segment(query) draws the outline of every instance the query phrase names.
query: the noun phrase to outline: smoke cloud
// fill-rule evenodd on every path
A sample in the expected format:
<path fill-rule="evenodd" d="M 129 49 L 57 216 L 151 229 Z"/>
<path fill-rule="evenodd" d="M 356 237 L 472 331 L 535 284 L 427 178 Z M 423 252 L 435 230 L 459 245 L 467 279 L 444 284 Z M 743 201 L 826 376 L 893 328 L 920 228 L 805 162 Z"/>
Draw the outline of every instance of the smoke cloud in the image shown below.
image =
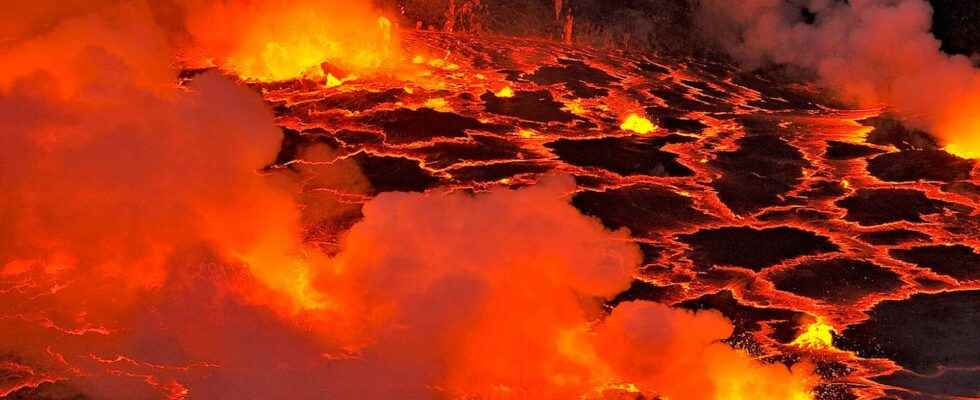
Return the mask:
<path fill-rule="evenodd" d="M 722 0 L 704 0 L 700 16 L 705 30 L 737 58 L 754 67 L 769 62 L 791 64 L 815 71 L 826 85 L 847 100 L 871 107 L 883 104 L 892 108 L 911 125 L 934 133 L 945 144 L 948 151 L 966 157 L 980 156 L 980 74 L 967 57 L 941 53 L 939 41 L 930 33 L 932 9 L 925 0 L 853 0 L 848 2 L 829 0 L 757 0 L 734 2 Z M 812 21 L 808 21 L 803 9 L 811 13 Z"/>

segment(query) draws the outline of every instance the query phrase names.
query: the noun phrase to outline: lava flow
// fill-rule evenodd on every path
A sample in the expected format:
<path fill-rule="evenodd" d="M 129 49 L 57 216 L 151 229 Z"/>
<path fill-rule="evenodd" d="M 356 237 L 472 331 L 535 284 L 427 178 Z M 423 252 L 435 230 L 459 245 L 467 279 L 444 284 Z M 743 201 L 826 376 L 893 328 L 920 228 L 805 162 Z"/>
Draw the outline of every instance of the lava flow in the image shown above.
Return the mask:
<path fill-rule="evenodd" d="M 181 1 L 165 4 L 104 2 L 79 10 L 44 1 L 8 28 L 0 53 L 10 62 L 0 75 L 0 169 L 0 296 L 0 399 L 570 399 L 775 400 L 976 398 L 980 359 L 980 240 L 977 162 L 947 152 L 950 143 L 902 125 L 886 108 L 847 108 L 811 85 L 746 71 L 727 62 L 572 46 L 549 41 L 401 29 L 361 1 Z"/>

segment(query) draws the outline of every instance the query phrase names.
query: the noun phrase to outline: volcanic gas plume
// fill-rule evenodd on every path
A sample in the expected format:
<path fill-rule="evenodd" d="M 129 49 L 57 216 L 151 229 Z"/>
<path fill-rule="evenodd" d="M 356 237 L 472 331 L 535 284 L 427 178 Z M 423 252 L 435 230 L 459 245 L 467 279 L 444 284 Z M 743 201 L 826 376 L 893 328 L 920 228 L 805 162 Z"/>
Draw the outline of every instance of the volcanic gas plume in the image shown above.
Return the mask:
<path fill-rule="evenodd" d="M 821 0 L 754 0 L 750 1 L 706 0 L 701 7 L 703 24 L 712 38 L 719 41 L 735 56 L 754 67 L 766 62 L 796 65 L 816 72 L 825 84 L 844 98 L 866 107 L 890 107 L 914 127 L 928 130 L 939 136 L 948 151 L 962 157 L 975 158 L 980 155 L 980 72 L 966 56 L 948 55 L 940 51 L 940 42 L 931 33 L 932 7 L 924 0 L 865 0 L 843 1 Z M 813 16 L 809 19 L 800 11 L 803 6 Z"/>

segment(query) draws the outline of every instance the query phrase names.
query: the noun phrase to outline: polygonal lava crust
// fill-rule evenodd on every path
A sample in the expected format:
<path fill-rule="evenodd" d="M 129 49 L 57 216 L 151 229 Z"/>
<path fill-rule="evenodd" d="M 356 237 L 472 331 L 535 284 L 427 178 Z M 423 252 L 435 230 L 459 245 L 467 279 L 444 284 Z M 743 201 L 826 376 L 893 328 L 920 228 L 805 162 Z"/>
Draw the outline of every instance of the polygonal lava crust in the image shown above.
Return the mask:
<path fill-rule="evenodd" d="M 708 269 L 714 266 L 735 266 L 760 271 L 783 261 L 806 255 L 812 255 L 837 251 L 839 247 L 826 237 L 812 232 L 790 227 L 779 227 L 759 229 L 749 227 L 727 227 L 701 230 L 691 234 L 678 235 L 678 239 L 693 248 L 687 255 L 699 269 Z"/>
<path fill-rule="evenodd" d="M 943 245 L 921 246 L 905 249 L 894 249 L 890 251 L 891 257 L 914 264 L 919 267 L 928 269 L 940 274 L 947 275 L 962 281 L 980 280 L 980 255 L 973 248 L 960 244 L 955 245 Z"/>
<path fill-rule="evenodd" d="M 585 167 L 596 167 L 605 169 L 624 176 L 635 175 L 662 176 L 671 176 L 680 177 L 693 175 L 693 171 L 676 161 L 678 155 L 660 150 L 666 140 L 662 138 L 609 137 L 597 139 L 573 140 L 562 139 L 545 145 L 554 150 L 560 159 L 570 164 Z"/>
<path fill-rule="evenodd" d="M 835 346 L 841 349 L 853 351 L 863 358 L 880 357 L 892 360 L 908 370 L 922 374 L 936 373 L 941 367 L 962 368 L 980 368 L 980 311 L 980 290 L 967 291 L 945 292 L 932 294 L 924 293 L 915 294 L 905 300 L 888 300 L 875 305 L 869 313 L 869 319 L 846 329 L 834 341 Z"/>
<path fill-rule="evenodd" d="M 885 181 L 897 182 L 925 180 L 950 182 L 969 178 L 974 165 L 973 161 L 959 158 L 944 151 L 934 150 L 913 150 L 879 155 L 868 160 L 868 171 L 874 176 Z"/>
<path fill-rule="evenodd" d="M 551 92 L 544 90 L 538 91 L 517 91 L 513 97 L 498 97 L 488 92 L 481 96 L 487 111 L 496 114 L 514 117 L 530 121 L 543 122 L 567 122 L 573 119 L 574 115 L 562 110 L 564 104 L 554 101 Z"/>
<path fill-rule="evenodd" d="M 734 212 L 740 214 L 751 213 L 767 206 L 778 204 L 781 200 L 781 196 L 795 188 L 800 182 L 803 175 L 803 168 L 809 165 L 800 151 L 776 136 L 766 135 L 746 137 L 738 140 L 739 150 L 720 153 L 710 164 L 723 171 L 723 176 L 713 183 L 721 200 Z"/>
<path fill-rule="evenodd" d="M 865 157 L 868 156 L 882 153 L 885 151 L 874 147 L 859 144 L 837 141 L 828 141 L 825 155 L 827 159 L 834 160 L 847 160 Z"/>
<path fill-rule="evenodd" d="M 835 203 L 839 206 L 846 209 L 847 213 L 844 218 L 849 221 L 854 221 L 866 226 L 883 224 L 898 221 L 923 222 L 922 216 L 941 213 L 948 207 L 956 206 L 944 201 L 930 198 L 923 192 L 912 189 L 860 189 L 854 194 Z"/>
<path fill-rule="evenodd" d="M 862 233 L 858 235 L 859 239 L 867 243 L 875 245 L 894 245 L 911 242 L 929 242 L 932 238 L 930 235 L 917 231 L 906 229 L 891 229 L 887 230 Z"/>
<path fill-rule="evenodd" d="M 476 119 L 453 113 L 437 111 L 429 108 L 422 108 L 415 110 L 403 108 L 389 111 L 382 111 L 362 119 L 363 123 L 374 125 L 381 127 L 386 135 L 386 142 L 390 144 L 406 144 L 426 141 L 435 138 L 453 138 L 466 136 L 466 130 L 496 130 L 492 126 L 482 123 Z"/>
<path fill-rule="evenodd" d="M 980 392 L 980 374 L 976 369 L 968 368 L 966 369 L 946 369 L 931 375 L 922 375 L 902 370 L 886 375 L 874 377 L 873 380 L 884 384 L 908 389 L 937 397 L 921 398 L 926 399 L 944 399 L 953 396 L 975 399 Z"/>
<path fill-rule="evenodd" d="M 478 183 L 493 182 L 502 180 L 525 174 L 539 174 L 547 172 L 551 170 L 552 166 L 546 163 L 530 161 L 516 161 L 514 162 L 505 162 L 484 164 L 466 165 L 451 168 L 446 170 L 453 178 L 453 180 L 459 182 Z"/>
<path fill-rule="evenodd" d="M 572 201 L 573 205 L 585 214 L 597 217 L 610 229 L 629 228 L 634 237 L 651 237 L 661 230 L 706 222 L 712 218 L 695 208 L 692 199 L 681 195 L 663 186 L 642 184 L 602 191 L 584 191 L 575 195 Z"/>
<path fill-rule="evenodd" d="M 423 192 L 439 183 L 439 179 L 430 174 L 420 166 L 418 161 L 396 156 L 380 156 L 364 152 L 360 152 L 351 157 L 360 168 L 362 173 L 371 184 L 374 193 L 379 193 L 392 191 L 407 192 Z"/>
<path fill-rule="evenodd" d="M 888 269 L 866 261 L 843 258 L 805 262 L 791 268 L 770 274 L 770 279 L 778 290 L 785 291 L 833 304 L 844 304 L 854 302 L 870 294 L 891 292 L 903 284 L 898 274 Z"/>
<path fill-rule="evenodd" d="M 506 159 L 527 159 L 540 158 L 542 157 L 505 139 L 491 136 L 473 134 L 467 141 L 440 142 L 434 143 L 428 146 L 410 150 L 412 154 L 424 159 L 427 168 L 441 169 L 465 162 L 485 162 Z"/>

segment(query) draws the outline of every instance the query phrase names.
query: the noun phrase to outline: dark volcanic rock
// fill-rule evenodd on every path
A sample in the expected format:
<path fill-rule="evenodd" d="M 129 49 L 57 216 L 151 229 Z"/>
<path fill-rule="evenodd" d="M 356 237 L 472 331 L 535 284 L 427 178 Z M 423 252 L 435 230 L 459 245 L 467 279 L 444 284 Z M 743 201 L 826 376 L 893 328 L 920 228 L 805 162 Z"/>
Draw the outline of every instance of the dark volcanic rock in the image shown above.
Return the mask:
<path fill-rule="evenodd" d="M 538 174 L 550 171 L 552 166 L 544 163 L 529 161 L 518 161 L 516 162 L 506 162 L 486 164 L 468 165 L 453 168 L 446 170 L 457 181 L 484 182 L 491 182 L 513 177 L 517 175 L 528 174 Z"/>
<path fill-rule="evenodd" d="M 596 167 L 605 169 L 624 176 L 633 175 L 672 176 L 693 176 L 693 171 L 676 161 L 677 155 L 673 153 L 663 151 L 659 149 L 663 144 L 658 138 L 646 139 L 631 137 L 611 137 L 598 139 L 574 140 L 561 139 L 544 145 L 554 150 L 560 159 L 570 164 L 585 167 Z"/>
<path fill-rule="evenodd" d="M 433 176 L 420 166 L 418 161 L 400 157 L 388 156 L 378 156 L 363 152 L 355 154 L 352 158 L 359 166 L 362 173 L 372 185 L 372 193 L 377 193 L 394 191 L 409 192 L 422 192 L 439 184 L 439 179 Z"/>
<path fill-rule="evenodd" d="M 756 219 L 760 221 L 817 221 L 828 220 L 834 218 L 831 214 L 810 208 L 800 207 L 794 207 L 786 210 L 767 210 L 757 215 Z"/>
<path fill-rule="evenodd" d="M 580 87 L 584 84 L 588 84 L 600 86 L 605 86 L 619 80 L 604 71 L 590 66 L 579 60 L 561 59 L 557 66 L 545 66 L 540 68 L 528 77 L 529 80 L 538 84 L 547 85 L 562 83 L 567 87 L 574 90 L 575 87 Z M 591 97 L 593 96 L 583 95 L 575 93 L 581 97 Z"/>
<path fill-rule="evenodd" d="M 723 175 L 712 183 L 720 198 L 736 214 L 747 214 L 768 206 L 780 204 L 782 195 L 794 189 L 800 182 L 803 175 L 803 168 L 809 165 L 800 151 L 776 136 L 765 135 L 747 137 L 737 140 L 740 147 L 737 151 L 719 153 L 716 159 L 711 161 L 711 165 L 723 171 Z"/>
<path fill-rule="evenodd" d="M 921 191 L 910 189 L 861 189 L 854 194 L 835 203 L 839 206 L 846 209 L 847 213 L 844 218 L 849 221 L 855 221 L 862 225 L 877 225 L 899 221 L 922 222 L 922 216 L 939 213 L 952 204 L 939 200 L 929 198 Z"/>
<path fill-rule="evenodd" d="M 343 129 L 334 133 L 334 137 L 348 145 L 354 145 L 377 144 L 383 142 L 384 138 L 380 134 L 373 132 L 351 130 Z"/>
<path fill-rule="evenodd" d="M 921 375 L 905 371 L 898 371 L 892 374 L 871 378 L 875 381 L 888 385 L 905 388 L 937 396 L 961 396 L 972 398 L 980 394 L 980 374 L 974 369 L 949 369 L 941 372 L 937 375 Z"/>
<path fill-rule="evenodd" d="M 980 309 L 980 290 L 945 292 L 933 294 L 916 294 L 905 300 L 890 300 L 879 303 L 869 313 L 870 319 L 845 329 L 834 341 L 836 347 L 854 352 L 862 358 L 887 358 L 912 371 L 925 374 L 934 373 L 939 366 L 954 367 L 980 367 Z"/>
<path fill-rule="evenodd" d="M 886 116 L 866 119 L 858 122 L 866 126 L 871 126 L 875 128 L 867 135 L 866 142 L 881 145 L 891 145 L 901 150 L 936 150 L 941 148 L 935 139 L 927 133 L 923 131 L 908 128 L 899 121 L 893 118 Z"/>
<path fill-rule="evenodd" d="M 850 385 L 841 383 L 823 383 L 815 386 L 813 390 L 813 398 L 819 400 L 858 400 L 858 397 L 852 393 Z"/>
<path fill-rule="evenodd" d="M 573 197 L 572 204 L 585 214 L 597 217 L 610 229 L 629 228 L 635 237 L 649 237 L 664 229 L 669 229 L 687 225 L 706 222 L 711 218 L 695 208 L 691 199 L 676 193 L 668 188 L 660 186 L 639 184 L 605 191 L 583 191 Z"/>
<path fill-rule="evenodd" d="M 889 292 L 901 287 L 902 281 L 899 275 L 890 270 L 866 261 L 843 258 L 805 262 L 790 269 L 771 274 L 771 279 L 777 289 L 834 304 L 845 304 L 859 300 L 868 294 Z"/>
<path fill-rule="evenodd" d="M 811 255 L 836 251 L 840 249 L 828 238 L 811 232 L 789 227 L 780 227 L 760 229 L 749 227 L 725 227 L 701 230 L 691 234 L 679 235 L 679 240 L 692 246 L 689 257 L 700 269 L 707 269 L 717 265 L 744 267 L 758 271 L 783 261 L 805 255 Z"/>
<path fill-rule="evenodd" d="M 394 110 L 378 112 L 362 119 L 361 122 L 381 127 L 386 135 L 386 142 L 390 144 L 405 144 L 425 141 L 438 137 L 445 137 L 449 138 L 466 136 L 466 130 L 472 129 L 493 130 L 492 126 L 484 124 L 473 118 L 447 112 L 442 112 L 427 108 L 422 108 L 415 110 L 402 108 Z"/>
<path fill-rule="evenodd" d="M 413 150 L 412 153 L 417 155 L 424 159 L 427 167 L 438 169 L 445 168 L 464 161 L 490 161 L 503 159 L 530 158 L 539 158 L 524 150 L 519 146 L 508 140 L 489 136 L 473 135 L 472 141 L 460 142 L 441 142 Z"/>
<path fill-rule="evenodd" d="M 932 240 L 931 236 L 921 232 L 905 229 L 893 229 L 889 230 L 863 233 L 858 235 L 861 240 L 867 243 L 875 245 L 895 245 L 910 242 L 926 242 Z"/>
<path fill-rule="evenodd" d="M 821 180 L 816 180 L 811 182 L 807 185 L 806 189 L 801 191 L 800 195 L 810 198 L 818 199 L 838 197 L 847 193 L 847 189 L 839 181 Z"/>
<path fill-rule="evenodd" d="M 343 92 L 326 97 L 313 103 L 319 108 L 324 109 L 344 109 L 350 111 L 364 111 L 385 103 L 392 103 L 397 101 L 402 96 L 406 94 L 403 89 L 390 89 L 382 92 L 364 91 Z"/>
<path fill-rule="evenodd" d="M 881 180 L 895 182 L 927 180 L 949 182 L 968 179 L 974 166 L 974 161 L 960 158 L 944 151 L 936 150 L 914 150 L 883 154 L 868 160 L 868 171 Z"/>
<path fill-rule="evenodd" d="M 828 141 L 827 143 L 826 158 L 833 160 L 846 160 L 864 157 L 882 153 L 885 151 L 874 147 L 851 143 L 836 141 Z"/>
<path fill-rule="evenodd" d="M 734 337 L 746 332 L 753 332 L 761 329 L 761 322 L 782 322 L 795 325 L 797 321 L 802 320 L 806 314 L 798 311 L 776 308 L 757 307 L 740 303 L 731 290 L 724 290 L 716 293 L 704 295 L 698 298 L 681 302 L 675 305 L 682 308 L 698 311 L 703 310 L 716 310 L 732 321 L 735 328 L 732 336 Z"/>
<path fill-rule="evenodd" d="M 670 295 L 679 291 L 678 285 L 659 286 L 640 280 L 634 280 L 631 284 L 629 289 L 619 294 L 607 303 L 611 307 L 615 307 L 621 303 L 625 302 L 643 300 L 643 301 L 664 302 Z"/>
<path fill-rule="evenodd" d="M 758 107 L 771 110 L 785 110 L 789 109 L 800 110 L 814 110 L 819 109 L 819 105 L 814 102 L 812 97 L 792 89 L 787 85 L 782 84 L 790 82 L 791 78 L 777 66 L 773 65 L 767 70 L 758 70 L 751 72 L 745 72 L 737 74 L 732 78 L 732 83 L 759 91 L 763 97 L 752 104 Z"/>
<path fill-rule="evenodd" d="M 897 259 L 915 264 L 919 267 L 929 269 L 937 273 L 947 275 L 959 280 L 967 281 L 980 279 L 980 255 L 973 248 L 959 244 L 954 245 L 938 245 L 914 247 L 910 249 L 896 249 L 890 250 L 890 255 Z"/>
<path fill-rule="evenodd" d="M 332 151 L 339 148 L 342 145 L 326 131 L 321 129 L 313 129 L 301 132 L 283 127 L 283 140 L 274 162 L 275 165 L 283 165 L 296 160 L 301 159 L 306 151 L 318 145 L 324 146 Z"/>
<path fill-rule="evenodd" d="M 949 193 L 956 193 L 971 198 L 976 201 L 980 201 L 980 185 L 976 184 L 977 183 L 962 181 L 964 182 L 954 182 L 943 185 L 942 190 Z"/>
<path fill-rule="evenodd" d="M 571 113 L 562 110 L 564 104 L 554 100 L 551 93 L 545 89 L 538 91 L 516 91 L 513 97 L 499 97 L 489 92 L 484 93 L 481 98 L 487 111 L 496 114 L 510 116 L 530 121 L 545 122 L 557 121 L 562 122 L 569 122 L 575 117 Z"/>
<path fill-rule="evenodd" d="M 681 85 L 674 85 L 650 90 L 650 94 L 654 95 L 662 100 L 667 104 L 668 108 L 676 112 L 728 112 L 734 109 L 732 105 L 716 100 L 708 98 L 707 101 L 699 101 L 693 97 L 689 97 L 691 90 Z M 662 113 L 653 108 L 648 114 L 655 115 L 662 115 Z"/>
<path fill-rule="evenodd" d="M 637 63 L 636 67 L 638 70 L 646 73 L 653 76 L 669 74 L 671 73 L 671 70 L 665 67 L 652 63 L 647 62 Z"/>
<path fill-rule="evenodd" d="M 766 118 L 758 116 L 747 116 L 736 118 L 736 121 L 745 129 L 747 136 L 773 135 L 777 135 L 784 130 L 779 125 L 778 121 L 770 118 Z"/>
<path fill-rule="evenodd" d="M 671 131 L 676 131 L 697 134 L 701 133 L 707 126 L 707 125 L 697 120 L 680 118 L 665 116 L 658 119 L 658 126 Z"/>

